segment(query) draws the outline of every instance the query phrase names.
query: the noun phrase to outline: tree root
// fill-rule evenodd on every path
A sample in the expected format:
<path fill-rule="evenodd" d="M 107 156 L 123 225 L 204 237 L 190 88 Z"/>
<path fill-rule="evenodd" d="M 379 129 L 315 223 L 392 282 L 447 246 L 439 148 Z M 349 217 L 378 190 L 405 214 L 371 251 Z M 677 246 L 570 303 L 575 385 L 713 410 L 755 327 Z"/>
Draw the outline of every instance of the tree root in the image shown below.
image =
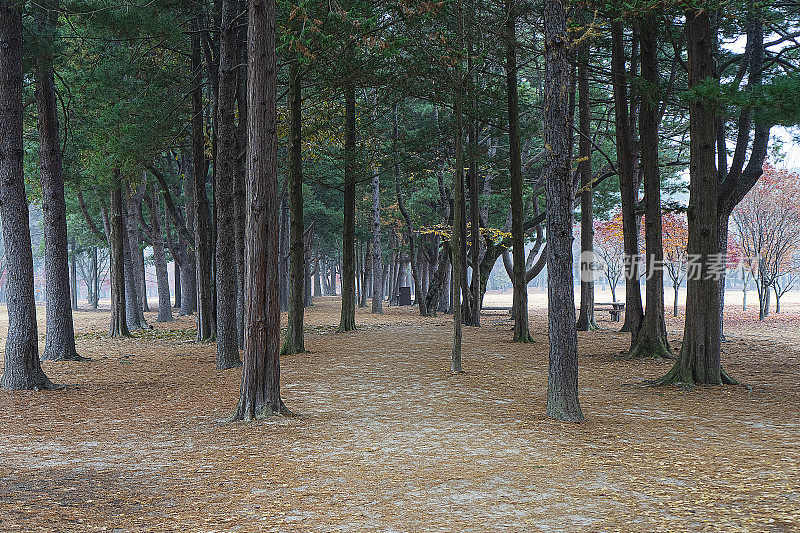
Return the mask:
<path fill-rule="evenodd" d="M 524 343 L 533 343 L 534 341 L 529 331 L 527 331 L 521 336 L 516 336 L 515 335 L 511 342 Z"/>
<path fill-rule="evenodd" d="M 242 408 L 241 400 L 240 399 L 234 411 L 228 418 L 219 420 L 220 423 L 231 423 L 241 421 L 250 422 L 270 418 L 274 416 L 282 416 L 288 418 L 300 416 L 288 408 L 281 399 L 277 410 L 266 405 L 258 409 L 254 416 L 247 410 Z"/>
<path fill-rule="evenodd" d="M 724 369 L 720 369 L 720 375 L 719 379 L 713 382 L 704 382 L 696 380 L 690 369 L 681 366 L 679 359 L 670 371 L 665 375 L 660 378 L 653 380 L 649 380 L 642 382 L 648 386 L 661 386 L 674 385 L 692 386 L 703 385 L 741 385 L 741 383 L 731 377 Z"/>
<path fill-rule="evenodd" d="M 306 353 L 305 347 L 301 345 L 297 346 L 293 344 L 290 344 L 288 340 L 281 346 L 280 354 L 281 356 L 298 354 L 302 353 Z"/>
<path fill-rule="evenodd" d="M 63 361 L 71 361 L 88 362 L 93 361 L 91 358 L 79 355 L 77 352 L 74 352 L 70 354 L 65 354 L 58 356 L 51 356 L 48 354 L 44 354 L 40 359 L 41 362 L 48 361 L 52 361 L 56 362 Z"/>
<path fill-rule="evenodd" d="M 647 358 L 661 358 L 675 360 L 677 357 L 664 342 L 659 341 L 655 341 L 651 339 L 639 339 L 627 353 L 620 357 L 621 360 L 627 360 Z"/>

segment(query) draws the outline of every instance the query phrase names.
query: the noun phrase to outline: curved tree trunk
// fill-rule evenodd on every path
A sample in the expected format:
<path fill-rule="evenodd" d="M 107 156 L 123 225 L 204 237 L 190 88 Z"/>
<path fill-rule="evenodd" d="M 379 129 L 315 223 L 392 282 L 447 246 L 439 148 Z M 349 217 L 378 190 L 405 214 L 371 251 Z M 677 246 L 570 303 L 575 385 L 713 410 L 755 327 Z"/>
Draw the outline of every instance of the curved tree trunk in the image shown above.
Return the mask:
<path fill-rule="evenodd" d="M 23 166 L 23 86 L 22 19 L 21 4 L 7 0 L 0 0 L 0 218 L 2 225 L 7 274 L 6 286 L 9 321 L 5 346 L 4 369 L 0 381 L 0 388 L 13 390 L 52 389 L 54 385 L 43 372 L 39 360 L 32 251 L 30 235 L 28 203 L 25 192 Z"/>
<path fill-rule="evenodd" d="M 355 168 L 356 133 L 355 128 L 355 89 L 351 81 L 344 87 L 346 135 L 344 153 L 345 163 L 343 245 L 342 264 L 342 304 L 339 331 L 349 331 L 355 329 L 355 309 L 356 305 L 355 284 L 355 197 L 356 193 Z"/>
<path fill-rule="evenodd" d="M 52 49 L 57 15 L 57 3 L 46 0 L 38 11 L 39 19 L 39 30 L 49 43 L 44 49 L 38 60 L 35 70 L 36 100 L 38 113 L 39 163 L 41 176 L 44 243 L 45 247 L 46 304 L 46 342 L 42 360 L 82 360 L 75 348 L 69 269 L 66 211 L 63 174 L 54 78 Z"/>
<path fill-rule="evenodd" d="M 545 31 L 545 50 L 544 143 L 551 148 L 545 163 L 546 218 L 548 242 L 547 246 L 549 363 L 548 386 L 546 410 L 547 416 L 566 421 L 582 421 L 583 417 L 578 400 L 578 368 L 572 264 L 572 213 L 571 146 L 569 142 L 568 101 L 567 88 L 569 84 L 570 70 L 568 55 L 566 12 L 563 0 L 546 0 L 544 9 Z"/>
<path fill-rule="evenodd" d="M 690 194 L 688 212 L 688 232 L 687 255 L 699 257 L 699 272 L 687 278 L 686 317 L 683 342 L 678 359 L 670 372 L 653 383 L 662 385 L 673 383 L 696 384 L 713 384 L 734 383 L 721 368 L 719 312 L 719 283 L 709 270 L 713 258 L 719 255 L 718 216 L 718 177 L 715 159 L 715 103 L 696 97 L 690 103 Z M 704 9 L 686 9 L 686 25 L 690 90 L 701 85 L 715 73 L 712 50 L 712 38 L 709 12 Z"/>
<path fill-rule="evenodd" d="M 273 414 L 290 414 L 280 397 L 280 371 L 279 356 L 280 316 L 278 286 L 278 245 L 276 232 L 278 211 L 277 190 L 277 136 L 275 32 L 276 28 L 275 0 L 251 0 L 249 4 L 248 49 L 250 60 L 248 66 L 248 145 L 246 158 L 247 164 L 247 224 L 245 298 L 245 345 L 239 403 L 232 420 L 250 420 Z"/>

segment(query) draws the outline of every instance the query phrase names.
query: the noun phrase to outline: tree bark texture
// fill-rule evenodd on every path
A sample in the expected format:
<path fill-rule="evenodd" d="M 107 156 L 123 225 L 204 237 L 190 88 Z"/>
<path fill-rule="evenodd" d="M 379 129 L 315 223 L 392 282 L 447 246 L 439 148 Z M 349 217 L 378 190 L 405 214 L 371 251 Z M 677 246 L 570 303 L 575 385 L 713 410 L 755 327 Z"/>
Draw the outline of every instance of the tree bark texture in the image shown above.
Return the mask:
<path fill-rule="evenodd" d="M 716 102 L 696 93 L 690 102 L 690 195 L 687 213 L 688 231 L 687 255 L 699 258 L 700 271 L 687 277 L 686 311 L 683 343 L 677 360 L 671 371 L 654 383 L 714 384 L 734 383 L 721 368 L 719 312 L 719 282 L 708 272 L 711 261 L 719 254 L 718 217 L 718 194 L 719 182 L 715 153 L 715 112 Z M 686 35 L 690 91 L 698 89 L 715 74 L 712 50 L 712 36 L 709 11 L 705 9 L 687 9 L 685 28 Z"/>
<path fill-rule="evenodd" d="M 635 170 L 628 104 L 627 78 L 625 65 L 624 32 L 623 23 L 617 19 L 611 22 L 612 44 L 612 81 L 614 101 L 616 146 L 622 206 L 624 251 L 626 258 L 625 268 L 626 288 L 625 320 L 621 331 L 630 331 L 633 339 L 641 324 L 643 313 L 639 276 L 638 262 L 633 259 L 638 255 L 638 240 L 639 218 L 636 212 L 636 207 L 638 200 L 639 181 Z"/>
<path fill-rule="evenodd" d="M 544 141 L 548 149 L 544 170 L 547 213 L 546 218 L 548 241 L 547 245 L 549 365 L 546 414 L 558 420 L 582 422 L 583 418 L 578 399 L 578 368 L 572 264 L 572 217 L 573 201 L 571 171 L 571 146 L 569 142 L 569 91 L 570 69 L 568 54 L 566 12 L 563 0 L 546 0 L 544 9 L 545 33 Z"/>
<path fill-rule="evenodd" d="M 37 59 L 35 70 L 35 93 L 38 116 L 37 124 L 39 137 L 39 162 L 42 192 L 43 227 L 45 251 L 46 301 L 46 342 L 42 360 L 80 360 L 75 347 L 72 310 L 64 182 L 53 66 L 53 47 L 55 43 L 55 25 L 57 21 L 57 3 L 51 0 L 43 2 L 37 10 L 38 28 L 46 43 Z"/>
<path fill-rule="evenodd" d="M 192 82 L 194 86 L 192 90 L 192 153 L 193 169 L 192 178 L 195 218 L 194 233 L 196 269 L 197 315 L 197 342 L 214 341 L 216 332 L 215 321 L 215 311 L 212 307 L 213 299 L 212 256 L 213 252 L 211 242 L 212 231 L 208 200 L 206 192 L 206 178 L 204 116 L 202 98 L 202 68 L 200 35 L 199 31 L 202 26 L 202 11 L 192 20 L 191 50 Z"/>
<path fill-rule="evenodd" d="M 529 331 L 525 252 L 524 246 L 525 238 L 524 230 L 523 189 L 519 129 L 519 110 L 517 86 L 516 42 L 514 0 L 506 0 L 507 17 L 506 22 L 506 72 L 509 136 L 509 167 L 511 179 L 511 198 L 513 254 L 513 306 L 514 318 L 513 341 L 526 343 L 532 341 Z"/>
<path fill-rule="evenodd" d="M 344 152 L 345 165 L 344 180 L 344 202 L 342 272 L 342 304 L 339 331 L 349 331 L 355 329 L 355 309 L 356 305 L 355 284 L 355 207 L 356 185 L 355 172 L 356 156 L 355 105 L 355 86 L 349 81 L 344 87 L 346 134 Z"/>
<path fill-rule="evenodd" d="M 0 377 L 0 388 L 13 390 L 50 389 L 54 387 L 41 368 L 38 351 L 38 338 L 34 292 L 33 262 L 30 235 L 28 203 L 25 192 L 23 165 L 23 92 L 22 19 L 21 3 L 3 0 L 0 3 L 0 218 L 2 225 L 7 276 L 6 291 L 9 320 L 6 341 L 3 373 Z"/>
<path fill-rule="evenodd" d="M 579 100 L 578 104 L 579 138 L 579 166 L 581 189 L 581 267 L 580 311 L 576 327 L 580 331 L 590 331 L 598 329 L 594 316 L 594 288 L 593 241 L 594 237 L 593 218 L 593 180 L 591 170 L 591 123 L 588 67 L 589 63 L 589 42 L 585 39 L 579 46 L 578 80 Z"/>
<path fill-rule="evenodd" d="M 276 20 L 275 0 L 250 0 L 249 5 L 248 38 L 248 139 L 246 157 L 247 181 L 247 207 L 245 261 L 245 314 L 244 355 L 239 403 L 232 419 L 237 420 L 250 420 L 274 414 L 289 414 L 280 397 L 280 313 L 278 287 L 278 235 L 276 230 L 278 221 L 277 142 L 277 69 L 275 52 Z"/>
<path fill-rule="evenodd" d="M 289 93 L 290 131 L 289 166 L 290 237 L 289 308 L 286 338 L 281 351 L 282 354 L 305 353 L 304 334 L 304 301 L 303 297 L 305 270 L 304 224 L 302 182 L 302 82 L 299 58 L 295 55 L 290 61 L 289 81 L 290 87 Z"/>
<path fill-rule="evenodd" d="M 235 207 L 233 192 L 237 169 L 238 146 L 235 113 L 236 108 L 237 68 L 239 61 L 239 49 L 235 22 L 239 12 L 238 0 L 223 0 L 220 35 L 219 72 L 219 92 L 217 100 L 217 146 L 215 180 L 216 246 L 216 342 L 217 352 L 216 357 L 217 369 L 226 369 L 241 366 L 237 322 L 237 288 Z"/>
<path fill-rule="evenodd" d="M 632 332 L 634 339 L 633 345 L 627 357 L 673 357 L 667 339 L 664 311 L 662 220 L 660 191 L 659 148 L 660 97 L 658 93 L 659 76 L 658 71 L 657 46 L 658 16 L 655 11 L 650 11 L 640 23 L 641 65 L 642 85 L 646 95 L 641 100 L 641 109 L 639 122 L 641 145 L 641 171 L 645 193 L 645 237 L 647 278 L 646 293 L 646 311 L 639 332 Z"/>

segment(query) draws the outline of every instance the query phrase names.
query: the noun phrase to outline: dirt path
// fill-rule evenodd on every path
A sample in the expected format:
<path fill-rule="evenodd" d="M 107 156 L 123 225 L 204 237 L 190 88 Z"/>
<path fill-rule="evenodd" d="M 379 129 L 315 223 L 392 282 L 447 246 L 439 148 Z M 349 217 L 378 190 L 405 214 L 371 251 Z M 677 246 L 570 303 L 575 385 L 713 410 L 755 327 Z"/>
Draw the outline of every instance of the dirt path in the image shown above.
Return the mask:
<path fill-rule="evenodd" d="M 275 418 L 252 424 L 218 422 L 234 410 L 241 372 L 214 370 L 214 346 L 194 344 L 192 316 L 158 328 L 133 341 L 106 340 L 106 313 L 78 312 L 79 352 L 95 359 L 88 363 L 46 363 L 50 377 L 71 387 L 59 393 L 0 393 L 0 528 L 4 531 L 434 531 L 715 530 L 796 531 L 800 526 L 800 430 L 800 353 L 759 340 L 737 337 L 726 345 L 726 369 L 752 387 L 644 389 L 636 382 L 665 373 L 669 362 L 617 362 L 612 357 L 627 345 L 627 337 L 609 329 L 580 335 L 581 403 L 588 422 L 580 425 L 564 425 L 543 418 L 547 363 L 544 311 L 532 313 L 533 345 L 513 346 L 504 317 L 485 317 L 483 328 L 465 328 L 464 375 L 449 373 L 450 318 L 419 319 L 413 309 L 392 308 L 381 318 L 358 312 L 356 333 L 332 334 L 338 319 L 338 300 L 322 299 L 309 311 L 310 353 L 283 358 L 283 397 L 298 418 Z"/>

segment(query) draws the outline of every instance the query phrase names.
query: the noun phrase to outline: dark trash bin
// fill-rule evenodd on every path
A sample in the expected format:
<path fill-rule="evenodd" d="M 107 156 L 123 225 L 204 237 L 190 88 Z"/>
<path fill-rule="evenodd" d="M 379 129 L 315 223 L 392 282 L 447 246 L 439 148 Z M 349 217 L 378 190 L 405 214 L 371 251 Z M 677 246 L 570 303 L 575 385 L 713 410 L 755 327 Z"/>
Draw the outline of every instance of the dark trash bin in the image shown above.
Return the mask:
<path fill-rule="evenodd" d="M 399 287 L 399 306 L 411 306 L 411 287 Z"/>

